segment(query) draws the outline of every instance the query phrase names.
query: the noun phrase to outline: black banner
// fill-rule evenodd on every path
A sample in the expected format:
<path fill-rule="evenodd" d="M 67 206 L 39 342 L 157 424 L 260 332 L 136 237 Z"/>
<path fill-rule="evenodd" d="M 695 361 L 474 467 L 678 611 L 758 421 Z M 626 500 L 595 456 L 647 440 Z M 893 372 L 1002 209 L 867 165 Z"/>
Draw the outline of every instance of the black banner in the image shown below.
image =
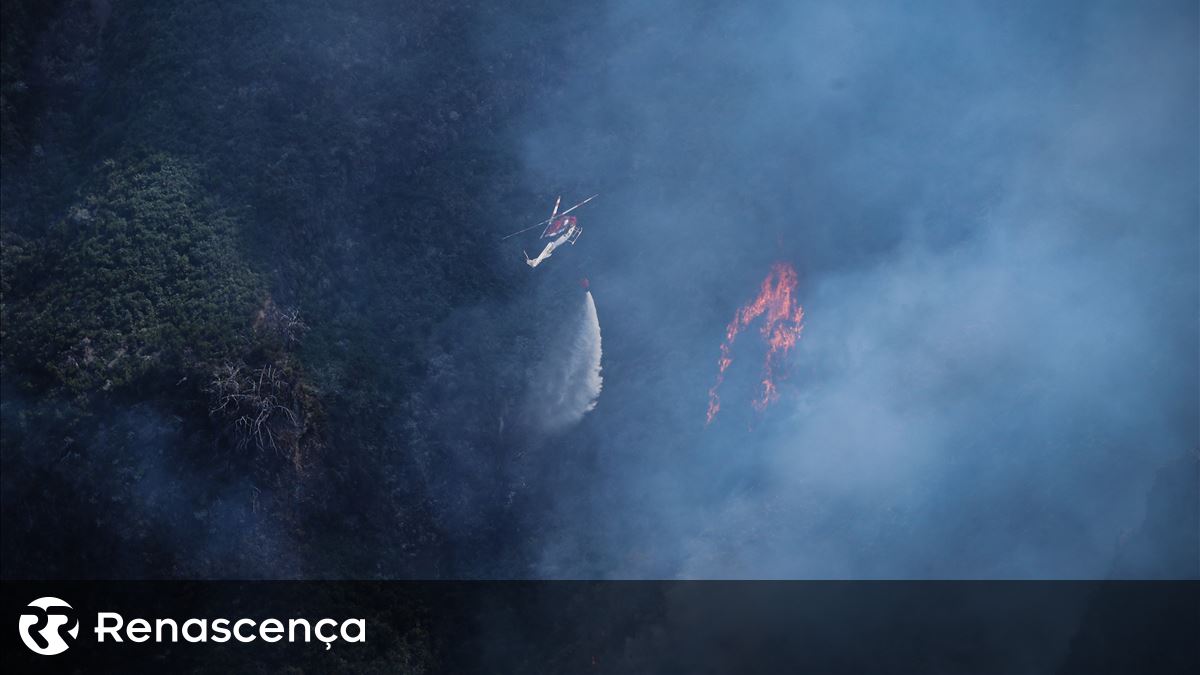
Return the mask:
<path fill-rule="evenodd" d="M 1200 582 L 158 582 L 15 582 L 3 582 L 4 672 L 272 672 L 294 668 L 309 672 L 583 673 L 861 673 L 1200 673 Z"/>

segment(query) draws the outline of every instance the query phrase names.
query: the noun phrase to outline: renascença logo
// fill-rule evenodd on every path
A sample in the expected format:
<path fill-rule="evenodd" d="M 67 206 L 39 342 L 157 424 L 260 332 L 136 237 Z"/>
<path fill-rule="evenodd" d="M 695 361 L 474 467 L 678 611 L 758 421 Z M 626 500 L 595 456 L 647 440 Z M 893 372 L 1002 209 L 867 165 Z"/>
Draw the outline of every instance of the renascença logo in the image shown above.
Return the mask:
<path fill-rule="evenodd" d="M 366 643 L 366 620 L 358 617 L 339 620 L 327 618 L 312 621 L 302 618 L 277 619 L 229 618 L 191 618 L 181 621 L 170 618 L 147 619 L 135 618 L 127 622 L 121 614 L 114 612 L 97 612 L 93 630 L 96 643 L 129 641 L 134 643 L 155 642 L 223 643 L 233 641 L 244 643 L 259 641 L 270 643 L 285 641 L 289 643 L 318 641 L 328 650 L 339 640 L 350 643 Z M 28 610 L 19 617 L 20 638 L 31 651 L 42 655 L 55 655 L 65 652 L 79 635 L 80 624 L 72 607 L 60 599 L 46 596 L 29 603 Z"/>
<path fill-rule="evenodd" d="M 79 635 L 79 622 L 72 607 L 61 599 L 46 596 L 33 601 L 27 606 L 31 611 L 21 614 L 19 621 L 20 637 L 26 646 L 35 653 L 42 655 L 55 655 L 65 652 L 71 644 L 64 638 L 64 632 L 73 642 Z"/>

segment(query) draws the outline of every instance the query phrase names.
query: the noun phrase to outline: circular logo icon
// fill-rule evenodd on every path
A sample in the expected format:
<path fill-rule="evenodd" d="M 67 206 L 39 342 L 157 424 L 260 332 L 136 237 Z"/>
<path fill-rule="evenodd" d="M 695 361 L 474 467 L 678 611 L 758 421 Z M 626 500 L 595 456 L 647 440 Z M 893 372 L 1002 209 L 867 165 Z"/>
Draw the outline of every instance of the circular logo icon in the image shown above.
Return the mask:
<path fill-rule="evenodd" d="M 77 638 L 79 631 L 79 623 L 71 606 L 58 598 L 50 597 L 41 597 L 28 604 L 27 611 L 20 616 L 19 623 L 20 636 L 25 645 L 34 652 L 41 655 L 55 655 L 66 651 L 71 646 L 63 634 L 73 641 Z"/>

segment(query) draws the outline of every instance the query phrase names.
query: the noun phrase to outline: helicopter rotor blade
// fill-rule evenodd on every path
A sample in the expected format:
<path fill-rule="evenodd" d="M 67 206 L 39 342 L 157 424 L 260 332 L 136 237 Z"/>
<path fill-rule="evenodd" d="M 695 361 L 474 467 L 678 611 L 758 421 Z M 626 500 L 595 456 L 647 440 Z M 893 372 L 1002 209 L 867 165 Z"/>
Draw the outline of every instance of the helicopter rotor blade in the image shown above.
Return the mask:
<path fill-rule="evenodd" d="M 596 194 L 589 197 L 559 214 L 560 216 L 565 215 L 594 199 L 599 194 Z"/>
<path fill-rule="evenodd" d="M 566 210 L 560 213 L 557 212 L 558 204 L 556 201 L 555 211 L 555 215 L 548 219 L 523 229 L 507 235 L 501 238 L 501 241 L 534 229 L 552 222 L 558 217 L 565 215 L 594 199 L 598 193 L 589 197 Z M 559 196 L 559 201 L 562 199 Z"/>
<path fill-rule="evenodd" d="M 507 235 L 501 238 L 501 241 L 505 240 L 512 237 L 534 229 L 542 226 L 552 221 L 549 219 L 512 233 Z"/>

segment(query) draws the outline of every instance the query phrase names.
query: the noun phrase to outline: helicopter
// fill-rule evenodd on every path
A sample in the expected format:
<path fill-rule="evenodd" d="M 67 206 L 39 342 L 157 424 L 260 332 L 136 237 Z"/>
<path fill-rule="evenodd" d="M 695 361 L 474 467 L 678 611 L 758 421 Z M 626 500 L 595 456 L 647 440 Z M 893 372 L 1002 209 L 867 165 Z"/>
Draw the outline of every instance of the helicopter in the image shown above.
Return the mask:
<path fill-rule="evenodd" d="M 539 255 L 534 258 L 530 258 L 527 252 L 523 251 L 526 264 L 534 269 L 551 256 L 554 250 L 565 243 L 575 244 L 582 233 L 582 228 L 578 223 L 577 217 L 569 214 L 573 211 L 596 198 L 598 193 L 589 197 L 560 213 L 561 195 L 557 198 L 550 218 L 501 238 L 502 241 L 536 228 L 545 225 L 545 228 L 539 239 L 550 239 Z"/>

